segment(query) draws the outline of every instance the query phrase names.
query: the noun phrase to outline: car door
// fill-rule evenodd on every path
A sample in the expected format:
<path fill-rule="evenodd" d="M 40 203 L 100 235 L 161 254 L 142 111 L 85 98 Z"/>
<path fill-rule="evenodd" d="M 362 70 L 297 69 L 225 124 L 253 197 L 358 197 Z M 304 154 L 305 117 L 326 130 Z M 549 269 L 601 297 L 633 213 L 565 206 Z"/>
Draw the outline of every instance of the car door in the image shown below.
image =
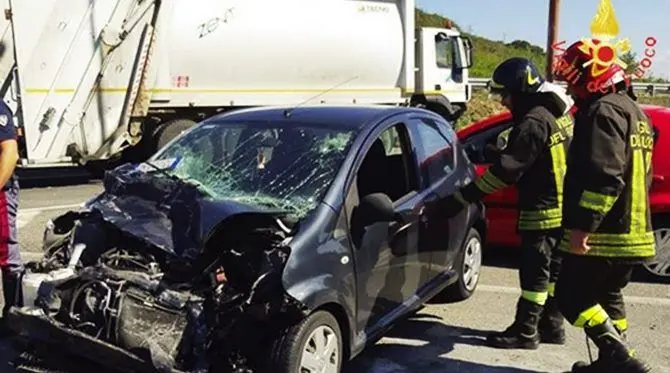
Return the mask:
<path fill-rule="evenodd" d="M 519 240 L 516 230 L 518 193 L 516 187 L 510 186 L 486 196 L 483 200 L 486 207 L 487 220 L 491 223 L 487 233 L 489 242 L 501 245 L 517 245 Z M 492 160 L 485 150 L 486 146 L 495 145 L 499 150 L 503 150 L 507 144 L 507 140 L 513 124 L 511 120 L 505 120 L 499 124 L 480 133 L 474 134 L 463 141 L 470 159 L 476 166 L 477 175 L 481 175 L 492 165 Z"/>
<path fill-rule="evenodd" d="M 418 257 L 418 236 L 421 207 L 421 199 L 417 193 L 417 180 L 411 167 L 411 148 L 408 142 L 407 128 L 400 118 L 385 123 L 370 135 L 357 157 L 355 176 L 348 189 L 345 205 L 350 219 L 350 228 L 355 257 L 355 264 L 357 280 L 357 330 L 365 330 L 366 335 L 373 334 L 386 326 L 403 311 L 403 303 L 412 296 L 427 278 L 427 272 L 422 272 Z M 375 193 L 384 193 L 391 199 L 398 220 L 393 222 L 380 222 L 362 226 L 357 220 L 356 210 L 364 196 Z"/>
<path fill-rule="evenodd" d="M 410 132 L 413 145 L 415 149 L 415 160 L 419 171 L 420 187 L 420 193 L 424 204 L 431 202 L 438 198 L 443 198 L 454 193 L 461 182 L 457 167 L 458 140 L 451 126 L 442 120 L 426 116 L 414 116 L 411 121 Z M 460 215 L 449 219 L 438 214 L 433 217 L 423 213 L 419 236 L 419 248 L 421 260 L 425 261 L 422 265 L 429 268 L 429 281 L 448 269 L 449 265 L 455 261 L 463 234 L 466 230 L 467 221 Z"/>

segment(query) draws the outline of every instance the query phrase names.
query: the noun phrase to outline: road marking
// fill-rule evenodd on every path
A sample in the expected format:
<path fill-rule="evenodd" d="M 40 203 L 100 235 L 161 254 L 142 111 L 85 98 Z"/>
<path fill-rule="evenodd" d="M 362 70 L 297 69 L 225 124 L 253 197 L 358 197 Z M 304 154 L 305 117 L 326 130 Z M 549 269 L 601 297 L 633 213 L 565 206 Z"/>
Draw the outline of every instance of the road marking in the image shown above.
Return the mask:
<path fill-rule="evenodd" d="M 22 250 L 21 253 L 21 258 L 24 263 L 34 261 L 39 261 L 42 259 L 43 253 L 42 251 L 32 251 Z"/>
<path fill-rule="evenodd" d="M 81 207 L 82 204 L 70 204 L 66 205 L 58 205 L 41 207 L 33 208 L 19 209 L 17 216 L 17 225 L 18 229 L 21 229 L 28 225 L 34 219 L 39 215 L 44 212 L 59 210 L 65 210 L 77 208 Z"/>
<path fill-rule="evenodd" d="M 663 306 L 670 307 L 670 298 L 659 298 L 638 296 L 624 295 L 624 299 L 626 303 L 659 306 Z M 520 289 L 512 287 L 478 284 L 476 291 L 480 291 L 497 293 L 520 294 Z"/>
<path fill-rule="evenodd" d="M 40 207 L 32 208 L 19 209 L 18 214 L 38 212 L 38 213 L 48 211 L 66 209 L 71 209 L 81 207 L 83 203 L 79 203 L 77 204 L 57 205 Z"/>
<path fill-rule="evenodd" d="M 18 229 L 21 229 L 28 225 L 31 221 L 41 213 L 40 211 L 29 211 L 31 212 L 21 213 L 20 211 L 17 217 L 17 225 Z"/>

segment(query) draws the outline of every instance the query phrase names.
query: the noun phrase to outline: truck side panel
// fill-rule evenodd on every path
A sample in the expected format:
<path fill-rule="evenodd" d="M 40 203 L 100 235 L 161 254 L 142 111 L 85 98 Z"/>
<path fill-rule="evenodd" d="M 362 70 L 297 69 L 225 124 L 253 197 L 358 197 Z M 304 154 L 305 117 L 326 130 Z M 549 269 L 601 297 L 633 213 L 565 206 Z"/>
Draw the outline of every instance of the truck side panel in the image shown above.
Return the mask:
<path fill-rule="evenodd" d="M 193 104 L 197 106 L 229 106 L 295 104 L 328 90 L 319 100 L 330 102 L 402 102 L 400 84 L 403 79 L 404 34 L 400 7 L 405 1 L 297 0 L 270 1 L 254 0 L 173 0 L 161 13 L 161 17 L 170 17 L 160 21 L 159 45 L 167 50 L 158 51 L 162 61 L 169 60 L 169 66 L 161 61 L 159 76 L 160 85 L 154 87 L 155 106 L 183 107 Z M 170 76 L 171 86 L 163 86 L 166 75 Z"/>
<path fill-rule="evenodd" d="M 65 161 L 67 145 L 74 144 L 88 154 L 96 152 L 118 127 L 120 115 L 124 107 L 125 97 L 130 90 L 128 85 L 138 49 L 138 41 L 143 27 L 136 28 L 114 50 L 104 43 L 100 33 L 108 26 L 113 30 L 120 30 L 123 19 L 135 9 L 135 0 L 128 0 L 92 2 L 88 0 L 62 0 L 54 1 L 32 0 L 13 0 L 12 7 L 22 98 L 22 103 L 28 158 L 33 163 Z M 39 9 L 38 23 L 33 20 L 34 9 Z M 150 12 L 143 20 L 152 18 Z"/>
<path fill-rule="evenodd" d="M 127 139 L 128 123 L 134 132 L 147 112 L 160 123 L 168 117 L 193 119 L 219 108 L 266 105 L 333 103 L 403 103 L 415 89 L 414 26 L 414 0 L 174 0 L 161 2 L 161 10 L 154 9 L 153 0 L 0 0 L 11 2 L 21 93 L 20 103 L 30 163 L 67 162 L 74 144 L 77 154 L 101 160 L 120 150 Z"/>
<path fill-rule="evenodd" d="M 1 95 L 12 110 L 16 115 L 18 103 L 18 93 L 14 88 L 18 86 L 13 83 L 13 70 L 15 62 L 14 53 L 14 44 L 12 26 L 11 21 L 4 17 L 0 17 L 0 79 Z M 0 0 L 0 9 L 9 9 L 9 0 Z"/>

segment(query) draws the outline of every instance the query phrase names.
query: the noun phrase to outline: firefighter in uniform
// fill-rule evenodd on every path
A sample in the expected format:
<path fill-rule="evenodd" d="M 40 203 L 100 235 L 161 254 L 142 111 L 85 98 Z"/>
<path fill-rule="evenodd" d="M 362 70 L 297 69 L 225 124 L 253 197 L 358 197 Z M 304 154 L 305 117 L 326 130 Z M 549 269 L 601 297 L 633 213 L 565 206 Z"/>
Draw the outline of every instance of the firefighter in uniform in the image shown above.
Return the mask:
<path fill-rule="evenodd" d="M 0 333 L 5 335 L 8 331 L 4 322 L 10 307 L 14 305 L 20 305 L 21 296 L 20 291 L 20 280 L 23 269 L 18 242 L 18 234 L 16 224 L 19 198 L 18 194 L 19 190 L 18 179 L 14 172 L 19 157 L 16 136 L 16 131 L 13 121 L 13 114 L 4 101 L 0 100 L 0 184 L 3 188 L 0 192 L 0 269 L 2 273 L 2 284 L 4 300 L 3 317 L 0 326 Z"/>
<path fill-rule="evenodd" d="M 561 87 L 545 81 L 534 64 L 526 58 L 510 58 L 496 67 L 489 85 L 489 90 L 502 96 L 502 102 L 512 113 L 514 124 L 508 138 L 508 144 L 497 156 L 491 167 L 475 181 L 466 185 L 449 197 L 438 201 L 431 208 L 440 209 L 453 216 L 465 206 L 509 185 L 516 184 L 519 192 L 519 210 L 518 228 L 522 242 L 522 261 L 519 272 L 522 292 L 517 304 L 515 321 L 505 331 L 492 333 L 488 338 L 488 342 L 492 347 L 507 348 L 536 349 L 540 342 L 564 344 L 563 318 L 553 297 L 553 285 L 560 267 L 560 262 L 554 253 L 560 234 L 563 177 L 565 172 L 565 157 L 572 133 L 573 120 L 569 112 L 574 103 Z"/>
<path fill-rule="evenodd" d="M 562 270 L 556 288 L 556 294 L 562 313 L 570 323 L 583 329 L 599 348 L 599 358 L 590 365 L 580 361 L 573 365 L 572 372 L 649 372 L 651 367 L 633 356 L 625 341 L 624 333 L 627 328 L 626 314 L 621 290 L 628 284 L 635 265 L 655 256 L 655 241 L 652 229 L 648 191 L 651 185 L 651 162 L 653 135 L 648 119 L 629 93 L 628 82 L 621 67 L 616 64 L 608 66 L 593 66 L 593 47 L 580 41 L 571 45 L 563 54 L 558 78 L 566 81 L 578 108 L 575 118 L 574 138 L 568 155 L 564 194 L 563 217 L 564 234 L 558 249 L 563 253 Z"/>

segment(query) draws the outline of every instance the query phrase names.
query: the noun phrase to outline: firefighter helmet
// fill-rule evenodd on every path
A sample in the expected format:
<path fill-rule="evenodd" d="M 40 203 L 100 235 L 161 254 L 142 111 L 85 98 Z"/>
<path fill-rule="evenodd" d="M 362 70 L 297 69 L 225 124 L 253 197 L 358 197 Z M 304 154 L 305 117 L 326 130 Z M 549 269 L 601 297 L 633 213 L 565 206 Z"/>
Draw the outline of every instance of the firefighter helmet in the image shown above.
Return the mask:
<path fill-rule="evenodd" d="M 518 95 L 519 94 L 531 94 L 537 92 L 545 80 L 534 63 L 527 58 L 521 57 L 515 57 L 505 60 L 496 67 L 488 84 L 489 91 L 493 93 Z"/>
<path fill-rule="evenodd" d="M 624 90 L 628 84 L 624 70 L 617 62 L 616 50 L 608 44 L 596 39 L 588 39 L 578 41 L 569 46 L 563 54 L 555 59 L 553 68 L 554 76 L 557 80 L 566 82 L 573 94 L 582 99 L 593 95 L 606 93 L 617 89 L 621 83 L 625 83 Z"/>

